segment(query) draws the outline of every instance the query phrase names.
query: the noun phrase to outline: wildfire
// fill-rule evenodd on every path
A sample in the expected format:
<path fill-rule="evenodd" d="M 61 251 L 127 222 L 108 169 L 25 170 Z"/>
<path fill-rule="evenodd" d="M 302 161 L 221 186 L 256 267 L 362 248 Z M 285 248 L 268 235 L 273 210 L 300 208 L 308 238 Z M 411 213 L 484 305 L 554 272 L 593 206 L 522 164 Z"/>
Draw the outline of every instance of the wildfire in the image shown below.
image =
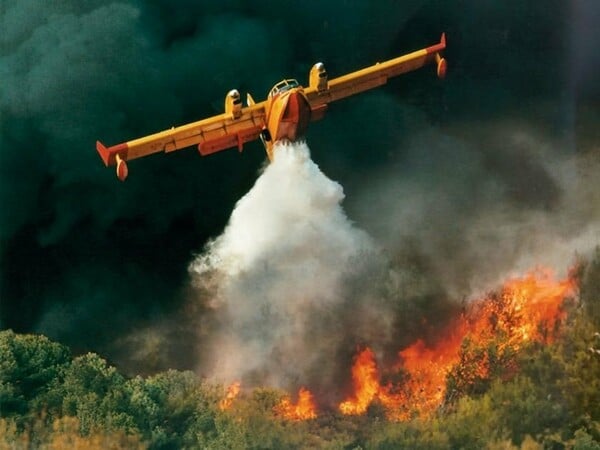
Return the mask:
<path fill-rule="evenodd" d="M 239 381 L 235 381 L 227 389 L 226 396 L 220 401 L 219 406 L 222 411 L 230 408 L 233 402 L 240 392 L 241 384 Z"/>
<path fill-rule="evenodd" d="M 499 298 L 480 301 L 480 312 L 475 319 L 474 329 L 484 335 L 487 327 L 488 332 L 498 330 L 507 336 L 508 345 L 516 349 L 523 343 L 532 340 L 548 343 L 554 336 L 555 328 L 565 317 L 566 313 L 561 309 L 563 301 L 566 297 L 573 295 L 575 290 L 575 282 L 569 278 L 559 281 L 554 280 L 551 272 L 547 270 L 539 270 L 522 278 L 509 280 L 504 286 Z"/>
<path fill-rule="evenodd" d="M 355 357 L 354 364 L 352 368 L 352 376 L 354 391 L 354 397 L 339 404 L 339 409 L 343 414 L 356 415 L 364 413 L 373 400 L 379 395 L 381 388 L 379 381 L 379 376 L 374 353 L 370 348 L 365 348 Z"/>
<path fill-rule="evenodd" d="M 516 354 L 528 342 L 550 343 L 557 333 L 566 313 L 563 308 L 563 301 L 575 294 L 576 284 L 573 279 L 556 280 L 548 270 L 537 270 L 522 277 L 508 280 L 500 291 L 471 302 L 461 315 L 450 322 L 446 329 L 440 330 L 438 339 L 433 343 L 418 339 L 411 345 L 398 352 L 398 363 L 380 372 L 374 351 L 368 347 L 360 348 L 355 355 L 351 371 L 353 393 L 337 407 L 345 415 L 363 415 L 374 403 L 381 406 L 390 420 L 408 420 L 414 417 L 431 415 L 446 401 L 454 396 L 477 391 L 494 377 L 510 378 L 518 368 Z M 289 396 L 285 397 L 272 410 L 283 419 L 297 421 L 317 418 L 316 403 L 311 391 L 300 387 L 295 404 Z M 229 409 L 240 391 L 240 382 L 233 382 L 219 405 L 222 410 Z"/>
<path fill-rule="evenodd" d="M 564 299 L 574 294 L 575 284 L 571 279 L 556 281 L 549 271 L 538 270 L 523 277 L 509 280 L 498 295 L 494 295 L 472 302 L 468 310 L 447 329 L 436 343 L 427 345 L 421 339 L 399 352 L 399 363 L 395 369 L 402 377 L 399 383 L 381 383 L 374 352 L 368 348 L 363 349 L 356 355 L 352 369 L 353 395 L 338 406 L 343 414 L 355 415 L 364 413 L 375 400 L 382 404 L 391 419 L 405 420 L 415 415 L 427 415 L 436 410 L 446 398 L 446 380 L 453 375 L 456 381 L 454 389 L 458 391 L 467 391 L 476 381 L 489 378 L 492 362 L 509 373 L 515 363 L 512 357 L 524 343 L 531 341 L 547 343 L 551 341 L 559 324 L 566 314 L 561 308 Z"/>
<path fill-rule="evenodd" d="M 304 420 L 313 419 L 317 417 L 316 408 L 312 394 L 310 391 L 304 388 L 300 388 L 298 395 L 298 400 L 296 404 L 293 403 L 289 397 L 285 397 L 275 409 L 275 412 L 285 419 L 297 421 Z"/>

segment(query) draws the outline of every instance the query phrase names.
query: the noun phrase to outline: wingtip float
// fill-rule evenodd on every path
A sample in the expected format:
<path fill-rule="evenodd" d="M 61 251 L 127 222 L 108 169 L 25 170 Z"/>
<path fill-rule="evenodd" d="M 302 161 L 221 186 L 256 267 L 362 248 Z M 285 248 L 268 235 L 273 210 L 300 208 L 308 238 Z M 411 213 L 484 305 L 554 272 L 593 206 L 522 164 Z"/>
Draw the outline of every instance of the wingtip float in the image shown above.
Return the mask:
<path fill-rule="evenodd" d="M 275 142 L 286 140 L 293 142 L 303 137 L 310 122 L 321 119 L 326 113 L 329 103 L 385 84 L 388 79 L 420 68 L 429 64 L 436 64 L 436 75 L 442 79 L 446 76 L 447 64 L 441 53 L 446 49 L 446 37 L 444 32 L 438 44 L 329 80 L 324 63 L 317 63 L 309 70 L 309 87 L 303 87 L 294 79 L 285 79 L 275 85 L 270 91 L 266 100 L 256 103 L 249 93 L 247 97 L 247 107 L 242 105 L 240 93 L 234 89 L 225 95 L 224 113 L 208 118 L 137 139 L 109 147 L 97 141 L 96 148 L 105 166 L 116 166 L 117 177 L 123 182 L 128 176 L 127 161 L 159 152 L 169 152 L 196 145 L 202 156 L 235 147 L 241 152 L 245 143 L 258 139 L 263 142 L 269 159 L 273 159 L 273 147 Z"/>

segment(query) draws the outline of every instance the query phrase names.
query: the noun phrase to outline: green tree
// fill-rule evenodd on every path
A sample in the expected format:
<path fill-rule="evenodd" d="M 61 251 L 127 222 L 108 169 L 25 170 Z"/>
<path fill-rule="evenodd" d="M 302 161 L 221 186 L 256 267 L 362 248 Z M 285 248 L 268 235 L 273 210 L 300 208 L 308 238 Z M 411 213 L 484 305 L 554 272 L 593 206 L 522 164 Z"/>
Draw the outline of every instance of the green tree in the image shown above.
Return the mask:
<path fill-rule="evenodd" d="M 431 421 L 440 423 L 435 425 L 448 434 L 449 448 L 461 449 L 484 449 L 488 443 L 503 440 L 509 436 L 509 432 L 502 425 L 501 417 L 488 394 L 475 398 L 466 396 L 459 399 L 453 412 Z"/>
<path fill-rule="evenodd" d="M 365 447 L 369 449 L 386 450 L 404 449 L 429 450 L 445 449 L 449 448 L 449 438 L 447 434 L 439 428 L 439 421 L 424 421 L 417 419 L 407 423 L 374 422 L 370 424 L 369 438 L 365 443 Z"/>
<path fill-rule="evenodd" d="M 543 435 L 549 430 L 561 430 L 569 420 L 569 414 L 563 398 L 552 394 L 554 390 L 553 386 L 535 383 L 529 378 L 525 376 L 518 376 L 509 383 L 496 382 L 487 394 L 496 413 L 498 422 L 501 427 L 507 430 L 513 442 L 520 446 L 527 435 L 536 436 Z"/>
<path fill-rule="evenodd" d="M 580 301 L 584 309 L 586 317 L 596 331 L 600 331 L 600 247 L 597 246 L 593 259 L 586 265 L 580 269 Z"/>
<path fill-rule="evenodd" d="M 592 436 L 582 429 L 578 429 L 574 434 L 573 450 L 600 450 L 600 441 Z"/>
<path fill-rule="evenodd" d="M 216 389 L 203 384 L 194 373 L 188 371 L 182 372 L 170 370 L 145 379 L 137 377 L 127 382 L 130 400 L 129 411 L 135 422 L 137 427 L 150 442 L 150 447 L 154 449 L 185 448 L 196 448 L 204 446 L 213 439 L 216 433 L 215 419 L 218 412 L 218 406 L 219 396 Z"/>
<path fill-rule="evenodd" d="M 106 361 L 92 352 L 73 359 L 72 363 L 64 369 L 63 380 L 55 385 L 49 396 L 53 401 L 61 401 L 57 414 L 78 417 L 82 434 L 88 433 L 91 429 L 96 428 L 111 430 L 119 428 L 132 431 L 136 430 L 132 417 L 128 414 L 129 398 L 125 383 L 125 378 L 113 367 L 108 365 Z"/>
<path fill-rule="evenodd" d="M 11 415 L 27 415 L 34 407 L 38 397 L 45 395 L 51 385 L 59 378 L 62 371 L 68 364 L 70 360 L 70 354 L 67 348 L 59 344 L 52 342 L 44 336 L 36 335 L 24 335 L 16 334 L 10 330 L 0 331 L 0 415 L 5 417 Z"/>
<path fill-rule="evenodd" d="M 557 378 L 556 382 L 568 404 L 572 417 L 572 430 L 583 427 L 593 435 L 595 439 L 600 440 L 600 394 L 600 350 L 600 339 L 594 326 L 585 314 L 585 312 L 579 311 L 575 317 L 569 333 L 561 341 L 558 347 L 560 360 L 563 367 L 564 376 Z"/>

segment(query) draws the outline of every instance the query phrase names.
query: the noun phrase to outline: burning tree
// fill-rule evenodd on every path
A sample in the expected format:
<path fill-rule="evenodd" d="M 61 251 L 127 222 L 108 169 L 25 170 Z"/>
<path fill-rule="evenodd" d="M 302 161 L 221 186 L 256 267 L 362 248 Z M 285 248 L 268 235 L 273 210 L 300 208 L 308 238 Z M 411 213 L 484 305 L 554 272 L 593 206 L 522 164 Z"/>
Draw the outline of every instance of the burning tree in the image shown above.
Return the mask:
<path fill-rule="evenodd" d="M 566 315 L 563 305 L 564 300 L 575 294 L 575 283 L 573 279 L 555 280 L 550 271 L 538 270 L 521 277 L 508 280 L 499 292 L 472 302 L 462 315 L 451 323 L 434 344 L 428 345 L 421 339 L 399 352 L 399 363 L 388 371 L 402 374 L 398 383 L 382 383 L 374 352 L 368 348 L 360 350 L 355 357 L 352 373 L 354 393 L 339 405 L 340 413 L 350 415 L 363 414 L 374 400 L 378 400 L 385 408 L 390 419 L 397 420 L 407 420 L 415 416 L 428 416 L 445 403 L 449 403 L 466 394 L 482 394 L 488 390 L 492 381 L 496 379 L 511 379 L 517 371 L 516 357 L 523 346 L 532 342 L 548 344 L 555 338 Z"/>

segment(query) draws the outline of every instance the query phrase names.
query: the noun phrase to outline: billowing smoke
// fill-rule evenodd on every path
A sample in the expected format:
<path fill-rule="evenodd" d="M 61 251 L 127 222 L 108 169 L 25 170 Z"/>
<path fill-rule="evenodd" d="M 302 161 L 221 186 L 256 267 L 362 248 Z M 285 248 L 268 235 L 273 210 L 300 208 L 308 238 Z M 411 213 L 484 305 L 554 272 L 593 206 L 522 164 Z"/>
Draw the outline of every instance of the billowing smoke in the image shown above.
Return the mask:
<path fill-rule="evenodd" d="M 439 134 L 423 134 L 408 147 L 403 167 L 395 166 L 380 174 L 354 203 L 356 213 L 372 232 L 375 240 L 351 223 L 342 209 L 342 187 L 326 177 L 311 160 L 306 144 L 279 146 L 274 163 L 266 167 L 253 188 L 238 202 L 222 235 L 211 242 L 189 267 L 196 287 L 194 301 L 203 303 L 209 312 L 202 321 L 200 366 L 205 373 L 222 381 L 242 380 L 247 385 L 273 385 L 292 389 L 304 384 L 319 393 L 319 398 L 332 400 L 348 380 L 349 357 L 359 344 L 367 344 L 377 350 L 379 359 L 396 358 L 397 351 L 418 337 L 433 343 L 438 332 L 461 308 L 461 300 L 478 296 L 502 282 L 508 276 L 520 275 L 539 266 L 554 268 L 563 277 L 580 256 L 587 256 L 600 240 L 600 205 L 595 164 L 583 155 L 567 156 L 561 154 L 559 143 L 546 141 L 525 130 L 518 132 L 515 125 L 482 130 L 482 134 L 502 136 L 503 153 L 511 153 L 514 159 L 509 167 L 494 158 L 492 146 L 488 152 Z M 415 171 L 414 164 L 425 166 Z"/>
<path fill-rule="evenodd" d="M 429 45 L 447 31 L 449 76 L 441 83 L 428 68 L 399 78 L 380 89 L 332 105 L 325 119 L 310 126 L 307 138 L 319 167 L 345 188 L 344 210 L 358 226 L 325 241 L 342 247 L 353 263 L 341 264 L 342 253 L 321 251 L 305 258 L 338 263 L 286 295 L 287 303 L 305 289 L 324 298 L 309 302 L 305 337 L 325 350 L 307 356 L 299 368 L 274 369 L 274 384 L 293 384 L 294 373 L 307 372 L 306 384 L 318 376 L 309 372 L 320 364 L 324 373 L 334 374 L 334 361 L 347 372 L 354 344 L 371 339 L 391 355 L 417 334 L 432 336 L 454 305 L 448 301 L 488 287 L 504 273 L 544 259 L 568 265 L 574 253 L 597 243 L 598 179 L 594 165 L 598 152 L 598 58 L 590 39 L 599 8 L 593 0 L 506 3 L 430 0 L 386 2 L 332 0 L 311 5 L 282 0 L 262 2 L 165 0 L 63 1 L 3 0 L 0 17 L 0 326 L 23 332 L 42 332 L 80 351 L 96 350 L 134 374 L 174 367 L 217 373 L 216 336 L 225 344 L 232 323 L 224 300 L 235 291 L 222 267 L 211 261 L 212 270 L 194 278 L 214 283 L 188 292 L 188 264 L 211 236 L 221 235 L 235 203 L 251 188 L 264 155 L 261 143 L 249 143 L 240 156 L 235 150 L 201 159 L 193 149 L 132 162 L 129 180 L 121 185 L 101 163 L 93 147 L 97 138 L 109 145 L 222 112 L 223 96 L 233 87 L 261 99 L 280 78 L 295 77 L 304 84 L 311 65 L 323 60 L 331 77 Z M 304 215 L 276 243 L 273 230 L 260 230 L 249 239 L 270 255 L 256 256 L 262 263 L 236 275 L 237 280 L 257 278 L 262 264 L 264 291 L 280 292 L 291 277 L 306 281 L 320 266 L 276 264 L 267 259 L 292 256 L 300 244 L 291 240 Z M 247 371 L 246 377 L 259 379 L 281 359 L 278 344 L 264 345 L 273 363 Z M 331 187 L 315 197 L 338 205 L 339 189 Z M 211 246 L 211 254 L 227 253 L 222 237 Z M 270 210 L 260 205 L 253 214 L 266 221 Z M 285 190 L 290 196 L 301 196 L 306 187 Z M 278 311 L 293 333 L 293 319 Z"/>
<path fill-rule="evenodd" d="M 353 225 L 342 210 L 343 190 L 339 184 L 327 178 L 310 158 L 309 149 L 305 143 L 276 145 L 274 162 L 267 166 L 252 189 L 237 203 L 224 233 L 208 244 L 206 250 L 193 261 L 190 270 L 198 290 L 198 301 L 208 301 L 214 312 L 214 327 L 203 339 L 203 345 L 210 347 L 201 366 L 217 379 L 228 381 L 239 380 L 256 385 L 266 384 L 290 388 L 297 383 L 309 383 L 319 378 L 319 386 L 327 386 L 328 376 L 336 372 L 342 354 L 353 351 L 357 342 L 369 342 L 375 345 L 390 338 L 391 308 L 375 294 L 378 287 L 373 278 L 385 267 L 382 254 L 368 235 Z"/>
<path fill-rule="evenodd" d="M 232 151 L 201 160 L 193 150 L 138 161 L 125 185 L 116 182 L 113 172 L 103 167 L 94 149 L 97 138 L 110 145 L 222 112 L 224 94 L 234 87 L 263 99 L 270 87 L 284 77 L 296 77 L 304 83 L 311 65 L 323 59 L 338 73 L 372 62 L 373 52 L 382 58 L 397 51 L 389 48 L 399 26 L 413 14 L 416 6 L 390 5 L 384 12 L 365 0 L 350 6 L 337 1 L 311 8 L 291 2 L 272 1 L 255 4 L 233 0 L 221 2 L 148 0 L 38 2 L 31 0 L 3 0 L 0 9 L 0 262 L 0 327 L 44 333 L 78 349 L 91 349 L 112 355 L 121 354 L 120 337 L 162 320 L 182 306 L 190 254 L 223 229 L 235 201 L 251 186 L 264 155 L 260 143 L 248 144 L 242 156 Z M 356 47 L 351 55 L 340 51 L 351 39 Z M 112 317 L 107 325 L 94 319 L 99 316 Z"/>
<path fill-rule="evenodd" d="M 474 126 L 479 130 L 450 129 L 444 134 L 432 129 L 424 131 L 407 142 L 404 155 L 388 168 L 379 172 L 372 182 L 352 201 L 352 211 L 378 243 L 393 252 L 408 253 L 427 262 L 429 281 L 437 280 L 451 298 L 458 300 L 479 295 L 492 288 L 506 278 L 542 266 L 552 267 L 561 277 L 575 265 L 578 258 L 588 256 L 600 242 L 600 183 L 598 177 L 597 147 L 588 146 L 579 154 L 569 153 L 569 139 L 549 138 L 551 132 L 541 135 L 525 123 L 477 122 Z"/>

